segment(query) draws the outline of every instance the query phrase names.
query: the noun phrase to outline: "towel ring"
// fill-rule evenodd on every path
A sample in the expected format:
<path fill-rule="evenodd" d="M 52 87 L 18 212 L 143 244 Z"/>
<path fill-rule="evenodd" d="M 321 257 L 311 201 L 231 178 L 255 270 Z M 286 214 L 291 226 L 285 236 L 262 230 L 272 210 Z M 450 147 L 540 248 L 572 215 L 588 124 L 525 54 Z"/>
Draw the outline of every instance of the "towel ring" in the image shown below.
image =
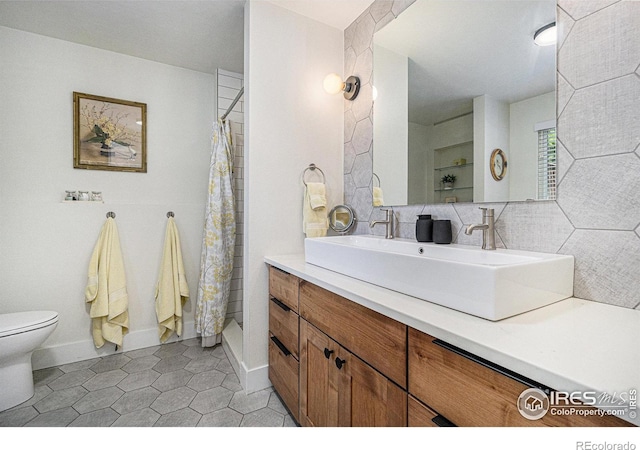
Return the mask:
<path fill-rule="evenodd" d="M 372 181 L 373 183 L 373 178 L 377 179 L 378 183 L 378 187 L 381 187 L 381 182 L 379 176 L 377 174 L 373 173 L 372 176 Z"/>
<path fill-rule="evenodd" d="M 174 212 L 170 211 L 168 212 L 167 212 L 166 216 L 168 217 L 166 218 L 174 217 Z"/>
<path fill-rule="evenodd" d="M 306 187 L 308 185 L 304 179 L 304 175 L 305 175 L 307 171 L 313 171 L 317 170 L 322 176 L 322 181 L 324 184 L 325 180 L 325 175 L 323 171 L 313 163 L 311 163 L 305 170 L 303 173 L 303 182 Z"/>
<path fill-rule="evenodd" d="M 111 212 L 107 212 L 106 217 L 109 218 L 115 218 L 116 216 L 116 214 L 114 212 L 110 211 Z"/>

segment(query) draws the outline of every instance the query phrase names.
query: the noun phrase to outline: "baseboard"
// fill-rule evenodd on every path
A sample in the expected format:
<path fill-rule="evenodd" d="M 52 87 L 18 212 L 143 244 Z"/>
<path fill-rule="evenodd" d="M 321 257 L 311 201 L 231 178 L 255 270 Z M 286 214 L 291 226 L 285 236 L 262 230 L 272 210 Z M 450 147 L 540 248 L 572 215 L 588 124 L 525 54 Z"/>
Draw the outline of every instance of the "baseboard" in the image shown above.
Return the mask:
<path fill-rule="evenodd" d="M 260 367 L 249 370 L 242 362 L 242 369 L 244 377 L 244 383 L 241 378 L 241 383 L 247 394 L 248 394 L 262 390 L 272 386 L 268 374 L 268 364 Z"/>
<path fill-rule="evenodd" d="M 124 338 L 124 346 L 116 351 L 114 344 L 106 343 L 101 349 L 96 349 L 92 339 L 49 347 L 40 348 L 34 351 L 32 358 L 32 365 L 34 370 L 52 367 L 64 364 L 68 364 L 84 360 L 107 356 L 113 354 L 126 352 L 143 348 L 160 345 L 157 327 L 151 329 L 129 332 Z M 169 343 L 196 337 L 195 325 L 193 321 L 185 322 L 183 326 L 183 335 L 179 337 L 174 334 L 166 343 Z"/>
<path fill-rule="evenodd" d="M 242 371 L 240 365 L 242 361 L 242 347 L 243 337 L 242 330 L 235 319 L 228 320 L 228 322 L 222 332 L 222 346 L 236 374 L 241 381 L 242 377 Z"/>

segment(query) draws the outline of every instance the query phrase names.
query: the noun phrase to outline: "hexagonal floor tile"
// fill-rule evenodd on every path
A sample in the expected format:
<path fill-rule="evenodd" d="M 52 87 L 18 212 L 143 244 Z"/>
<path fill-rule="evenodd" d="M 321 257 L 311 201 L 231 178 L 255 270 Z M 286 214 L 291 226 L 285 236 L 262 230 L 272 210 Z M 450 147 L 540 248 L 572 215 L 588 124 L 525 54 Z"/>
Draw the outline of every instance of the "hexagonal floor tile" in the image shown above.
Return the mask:
<path fill-rule="evenodd" d="M 162 374 L 182 369 L 192 360 L 180 354 L 176 355 L 165 357 L 154 366 L 152 369 Z"/>
<path fill-rule="evenodd" d="M 145 408 L 119 417 L 111 426 L 114 427 L 152 427 L 160 417 L 160 414 L 149 408 Z"/>
<path fill-rule="evenodd" d="M 162 416 L 154 425 L 154 427 L 195 427 L 203 416 L 190 408 L 185 408 Z"/>
<path fill-rule="evenodd" d="M 102 358 L 102 360 L 91 366 L 90 369 L 96 373 L 105 372 L 121 368 L 131 360 L 129 357 L 123 354 L 115 354 Z"/>
<path fill-rule="evenodd" d="M 188 347 L 183 344 L 179 342 L 173 342 L 175 343 L 165 344 L 161 345 L 159 350 L 154 353 L 157 357 L 163 358 L 174 355 L 182 354 Z"/>
<path fill-rule="evenodd" d="M 116 387 L 112 386 L 107 388 L 91 392 L 90 392 L 73 404 L 73 408 L 81 414 L 85 414 L 94 411 L 107 408 L 114 404 L 119 398 L 123 396 L 124 392 Z"/>
<path fill-rule="evenodd" d="M 66 408 L 58 409 L 54 411 L 47 412 L 39 415 L 25 425 L 25 427 L 66 427 L 80 415 L 72 408 L 68 407 Z"/>
<path fill-rule="evenodd" d="M 152 385 L 160 376 L 160 374 L 153 370 L 146 370 L 142 372 L 138 372 L 130 374 L 117 385 L 120 389 L 126 392 L 132 391 L 138 389 Z"/>
<path fill-rule="evenodd" d="M 242 427 L 282 427 L 284 423 L 284 416 L 281 414 L 269 408 L 264 408 L 245 415 L 240 425 Z"/>
<path fill-rule="evenodd" d="M 191 378 L 186 386 L 198 392 L 206 391 L 215 387 L 220 386 L 225 379 L 227 375 L 219 371 L 215 370 L 209 370 L 211 371 L 202 372 L 195 375 Z"/>
<path fill-rule="evenodd" d="M 161 394 L 156 399 L 151 405 L 151 408 L 155 411 L 161 414 L 167 414 L 187 407 L 196 396 L 196 392 L 189 388 L 183 386 L 170 391 L 165 392 Z"/>
<path fill-rule="evenodd" d="M 229 408 L 225 408 L 203 415 L 197 426 L 200 427 L 238 427 L 242 421 L 243 415 Z"/>
<path fill-rule="evenodd" d="M 122 370 L 129 373 L 141 372 L 153 368 L 160 360 L 160 358 L 154 355 L 145 356 L 133 359 L 123 366 Z"/>
<path fill-rule="evenodd" d="M 87 390 L 80 386 L 73 387 L 53 392 L 38 402 L 33 405 L 41 414 L 71 406 L 89 392 Z"/>
<path fill-rule="evenodd" d="M 199 393 L 194 398 L 190 405 L 191 408 L 202 414 L 206 414 L 227 407 L 233 396 L 232 392 L 222 387 L 216 387 Z"/>
<path fill-rule="evenodd" d="M 183 369 L 178 370 L 164 374 L 161 375 L 151 386 L 162 392 L 170 391 L 178 387 L 185 386 L 190 380 L 193 375 L 194 374 Z"/>
<path fill-rule="evenodd" d="M 112 405 L 112 409 L 122 415 L 128 414 L 134 411 L 146 408 L 148 407 L 160 396 L 161 392 L 151 387 L 146 387 L 134 391 L 128 392 L 123 395 Z"/>
<path fill-rule="evenodd" d="M 121 381 L 127 376 L 127 373 L 120 369 L 116 369 L 111 371 L 99 373 L 81 385 L 86 389 L 90 391 L 94 391 L 117 385 Z"/>
<path fill-rule="evenodd" d="M 229 404 L 229 407 L 243 414 L 246 414 L 266 407 L 269 401 L 271 395 L 270 391 L 263 390 L 249 394 L 246 394 L 244 391 L 236 392 Z"/>
<path fill-rule="evenodd" d="M 67 426 L 72 427 L 109 427 L 121 416 L 110 408 L 103 409 L 80 415 L 72 422 Z"/>

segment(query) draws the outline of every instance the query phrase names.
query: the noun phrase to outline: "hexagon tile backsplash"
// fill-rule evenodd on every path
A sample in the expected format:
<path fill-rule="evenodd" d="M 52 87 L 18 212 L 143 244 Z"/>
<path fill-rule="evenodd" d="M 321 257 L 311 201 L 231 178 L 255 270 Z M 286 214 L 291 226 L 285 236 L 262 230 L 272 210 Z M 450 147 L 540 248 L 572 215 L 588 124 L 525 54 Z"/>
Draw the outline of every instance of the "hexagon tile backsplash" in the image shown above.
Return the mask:
<path fill-rule="evenodd" d="M 559 27 L 557 90 L 559 177 L 557 201 L 484 204 L 496 210 L 497 245 L 506 248 L 575 255 L 576 260 L 574 296 L 629 308 L 640 308 L 640 134 L 640 2 L 629 0 L 558 0 L 557 16 Z M 355 234 L 383 233 L 383 228 L 370 230 L 368 221 L 384 217 L 378 208 L 373 208 L 371 190 L 373 144 L 372 71 L 372 40 L 374 32 L 393 20 L 416 0 L 377 0 L 345 30 L 345 74 L 360 76 L 363 90 L 354 102 L 345 101 L 344 189 L 345 203 L 353 207 L 358 221 Z M 414 240 L 416 214 L 424 213 L 452 221 L 455 242 L 479 246 L 480 235 L 466 236 L 462 229 L 480 218 L 477 204 L 417 205 L 394 208 L 398 220 L 397 235 Z"/>

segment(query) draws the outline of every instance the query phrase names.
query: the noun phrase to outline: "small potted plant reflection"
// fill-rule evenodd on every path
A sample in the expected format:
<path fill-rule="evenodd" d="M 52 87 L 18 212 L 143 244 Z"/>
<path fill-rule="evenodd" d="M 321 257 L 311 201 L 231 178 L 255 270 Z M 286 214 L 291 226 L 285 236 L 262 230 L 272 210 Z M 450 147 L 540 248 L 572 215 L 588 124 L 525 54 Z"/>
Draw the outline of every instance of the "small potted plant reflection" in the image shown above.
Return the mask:
<path fill-rule="evenodd" d="M 453 189 L 453 186 L 456 179 L 456 176 L 452 174 L 446 174 L 448 175 L 444 175 L 441 179 L 441 183 L 442 181 L 445 190 Z"/>

